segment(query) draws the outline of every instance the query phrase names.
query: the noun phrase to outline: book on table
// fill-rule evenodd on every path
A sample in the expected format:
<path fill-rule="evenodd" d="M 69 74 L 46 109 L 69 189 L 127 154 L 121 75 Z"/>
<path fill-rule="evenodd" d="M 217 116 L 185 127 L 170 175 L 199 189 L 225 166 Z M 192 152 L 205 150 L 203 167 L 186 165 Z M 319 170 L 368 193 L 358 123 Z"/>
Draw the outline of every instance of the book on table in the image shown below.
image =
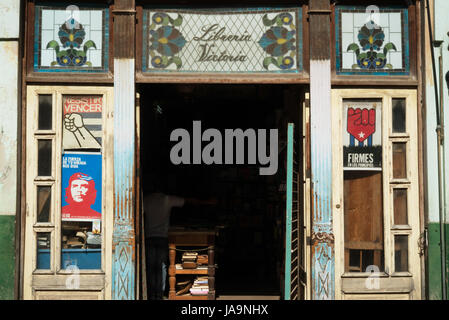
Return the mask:
<path fill-rule="evenodd" d="M 198 253 L 194 252 L 186 252 L 184 253 L 183 253 L 182 257 L 182 261 L 194 261 L 196 262 L 198 255 Z"/>
<path fill-rule="evenodd" d="M 192 287 L 192 283 L 190 282 L 186 284 L 180 288 L 180 289 L 176 291 L 176 295 L 182 295 L 188 293 L 189 293 L 190 288 Z"/>
<path fill-rule="evenodd" d="M 200 265 L 207 265 L 208 263 L 208 255 L 198 255 L 197 258 L 197 264 Z"/>
<path fill-rule="evenodd" d="M 185 269 L 194 269 L 198 267 L 196 266 L 198 266 L 196 262 L 192 261 L 183 261 L 182 264 L 182 268 Z"/>
<path fill-rule="evenodd" d="M 190 288 L 190 290 L 189 290 L 192 295 L 207 295 L 209 291 L 209 289 L 200 289 Z"/>

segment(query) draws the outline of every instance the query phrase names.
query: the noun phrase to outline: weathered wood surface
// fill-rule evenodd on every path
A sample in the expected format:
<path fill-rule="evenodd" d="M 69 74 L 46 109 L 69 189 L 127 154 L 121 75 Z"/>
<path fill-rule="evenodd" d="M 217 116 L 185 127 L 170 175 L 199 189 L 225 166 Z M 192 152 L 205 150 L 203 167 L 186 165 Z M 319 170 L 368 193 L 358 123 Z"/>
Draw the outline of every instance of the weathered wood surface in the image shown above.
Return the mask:
<path fill-rule="evenodd" d="M 104 300 L 104 291 L 59 291 L 47 290 L 49 291 L 41 290 L 37 290 L 34 294 L 36 300 Z"/>
<path fill-rule="evenodd" d="M 114 59 L 116 77 L 114 83 L 114 185 L 114 224 L 112 249 L 113 253 L 112 270 L 112 299 L 135 299 L 135 230 L 134 219 L 135 199 L 134 190 L 135 168 L 135 134 L 134 130 L 135 124 L 134 96 L 135 92 L 133 77 L 134 70 L 134 59 Z"/>
<path fill-rule="evenodd" d="M 121 300 L 134 300 L 136 291 L 135 270 L 136 257 L 135 236 L 135 126 L 135 58 L 134 54 L 135 42 L 134 34 L 135 22 L 135 0 L 117 0 L 112 11 L 114 18 L 114 129 L 114 221 L 112 243 L 112 299 Z"/>
<path fill-rule="evenodd" d="M 310 110 L 311 146 L 311 196 L 312 232 L 311 236 L 312 252 L 312 269 L 311 298 L 317 300 L 335 299 L 335 275 L 334 238 L 332 220 L 332 146 L 331 97 L 331 87 L 330 40 L 330 5 L 329 0 L 316 0 L 309 3 L 310 39 L 310 98 L 311 106 Z"/>

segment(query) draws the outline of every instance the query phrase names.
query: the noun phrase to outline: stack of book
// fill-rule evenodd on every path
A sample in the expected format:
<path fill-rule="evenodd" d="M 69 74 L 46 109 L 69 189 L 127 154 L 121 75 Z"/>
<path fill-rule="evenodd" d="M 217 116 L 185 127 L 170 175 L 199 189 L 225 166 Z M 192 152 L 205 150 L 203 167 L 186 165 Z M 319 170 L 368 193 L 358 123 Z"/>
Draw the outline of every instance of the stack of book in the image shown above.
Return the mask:
<path fill-rule="evenodd" d="M 193 269 L 197 267 L 197 261 L 198 253 L 196 252 L 184 252 L 182 256 L 182 267 L 185 269 Z"/>
<path fill-rule="evenodd" d="M 207 295 L 209 291 L 208 281 L 208 277 L 207 276 L 205 277 L 197 277 L 196 281 L 195 279 L 194 281 L 189 291 L 190 291 L 191 295 Z"/>
<path fill-rule="evenodd" d="M 189 289 L 192 287 L 193 283 L 191 280 L 186 280 L 188 281 L 177 282 L 176 285 L 176 295 L 188 295 L 189 293 Z"/>
<path fill-rule="evenodd" d="M 200 265 L 208 265 L 208 255 L 206 254 L 204 255 L 198 255 L 197 260 L 197 264 Z"/>
<path fill-rule="evenodd" d="M 44 236 L 45 237 L 37 237 L 38 243 L 38 247 L 41 249 L 48 249 L 50 247 L 50 243 L 48 238 Z"/>

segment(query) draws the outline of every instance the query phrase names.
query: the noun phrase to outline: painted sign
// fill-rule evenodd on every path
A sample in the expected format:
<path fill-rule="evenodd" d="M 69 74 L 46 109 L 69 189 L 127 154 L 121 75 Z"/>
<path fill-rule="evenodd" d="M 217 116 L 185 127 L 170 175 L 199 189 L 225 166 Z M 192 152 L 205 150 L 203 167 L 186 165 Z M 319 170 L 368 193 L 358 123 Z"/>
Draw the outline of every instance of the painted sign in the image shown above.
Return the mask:
<path fill-rule="evenodd" d="M 343 132 L 343 165 L 345 170 L 381 170 L 382 166 L 381 124 L 381 101 L 344 101 L 344 110 L 343 121 L 344 125 Z"/>
<path fill-rule="evenodd" d="M 97 149 L 101 148 L 102 138 L 102 119 L 103 97 L 99 96 L 63 96 L 63 146 L 64 150 L 77 149 Z"/>
<path fill-rule="evenodd" d="M 63 156 L 62 161 L 62 221 L 92 221 L 97 219 L 101 219 L 102 197 L 102 157 L 100 153 L 79 153 L 75 152 L 71 153 L 66 152 Z"/>
<path fill-rule="evenodd" d="M 302 72 L 302 8 L 294 7 L 279 9 L 213 9 L 193 10 L 153 9 L 144 10 L 144 52 L 143 71 L 207 72 Z"/>

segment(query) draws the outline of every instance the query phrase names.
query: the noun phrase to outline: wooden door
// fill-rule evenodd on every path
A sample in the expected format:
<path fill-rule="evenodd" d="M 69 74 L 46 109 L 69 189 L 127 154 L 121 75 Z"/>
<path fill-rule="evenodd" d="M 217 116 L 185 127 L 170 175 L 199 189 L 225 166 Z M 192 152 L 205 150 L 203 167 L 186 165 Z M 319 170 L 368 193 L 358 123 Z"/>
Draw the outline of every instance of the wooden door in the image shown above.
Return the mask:
<path fill-rule="evenodd" d="M 421 299 L 421 275 L 420 252 L 418 247 L 420 230 L 418 163 L 417 97 L 416 90 L 352 89 L 342 89 L 332 91 L 333 181 L 333 200 L 336 262 L 335 267 L 336 299 Z"/>
<path fill-rule="evenodd" d="M 91 87 L 27 86 L 26 122 L 26 219 L 25 224 L 24 299 L 111 299 L 111 252 L 113 215 L 112 146 L 112 105 L 113 93 L 112 88 Z M 87 165 L 96 164 L 87 170 Z M 73 174 L 70 170 L 79 171 Z"/>

